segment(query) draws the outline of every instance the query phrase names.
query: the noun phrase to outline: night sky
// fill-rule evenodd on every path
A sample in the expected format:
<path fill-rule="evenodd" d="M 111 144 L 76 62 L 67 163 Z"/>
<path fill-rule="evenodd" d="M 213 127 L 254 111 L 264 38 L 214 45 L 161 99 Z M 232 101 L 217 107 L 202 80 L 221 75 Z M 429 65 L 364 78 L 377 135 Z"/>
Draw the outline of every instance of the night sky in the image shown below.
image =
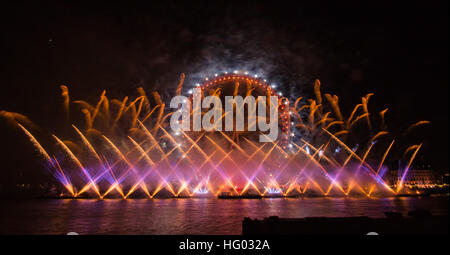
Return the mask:
<path fill-rule="evenodd" d="M 225 70 L 244 69 L 263 74 L 277 83 L 286 94 L 311 97 L 313 81 L 317 78 L 322 81 L 322 91 L 339 95 L 341 106 L 346 113 L 369 92 L 376 93 L 369 103 L 375 113 L 389 106 L 386 116 L 389 129 L 397 133 L 419 120 L 430 120 L 432 125 L 420 127 L 419 137 L 425 143 L 419 157 L 432 164 L 435 169 L 448 170 L 448 85 L 448 16 L 448 1 L 402 1 L 394 4 L 388 1 L 371 1 L 363 5 L 357 1 L 336 1 L 332 4 L 314 1 L 271 2 L 211 1 L 199 2 L 189 1 L 177 2 L 167 1 L 151 4 L 122 2 L 118 3 L 68 3 L 41 1 L 1 4 L 1 34 L 0 109 L 24 114 L 45 130 L 55 132 L 63 128 L 61 99 L 59 85 L 68 85 L 72 99 L 85 99 L 94 102 L 105 88 L 109 97 L 122 98 L 127 95 L 136 95 L 136 88 L 141 86 L 148 90 L 159 90 L 166 99 L 175 89 L 181 72 L 186 73 L 186 85 L 192 84 L 201 77 Z M 40 178 L 43 171 L 38 158 L 26 138 L 0 120 L 1 184 Z"/>

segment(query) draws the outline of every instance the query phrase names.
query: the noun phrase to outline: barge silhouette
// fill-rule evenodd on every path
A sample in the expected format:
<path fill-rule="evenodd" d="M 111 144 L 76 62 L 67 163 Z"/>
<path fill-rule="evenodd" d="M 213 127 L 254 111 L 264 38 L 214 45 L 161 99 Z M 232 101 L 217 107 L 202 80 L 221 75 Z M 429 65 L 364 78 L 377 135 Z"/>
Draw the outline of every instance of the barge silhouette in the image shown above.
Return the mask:
<path fill-rule="evenodd" d="M 322 235 L 333 234 L 340 235 L 344 234 L 359 235 L 376 234 L 380 235 L 399 234 L 448 234 L 449 226 L 448 215 L 442 216 L 433 216 L 428 210 L 415 210 L 409 212 L 406 218 L 401 213 L 395 212 L 385 212 L 385 218 L 371 218 L 366 216 L 358 217 L 317 217 L 295 218 L 280 218 L 277 216 L 271 216 L 262 220 L 245 218 L 242 223 L 242 235 L 259 235 L 263 234 L 280 235 Z"/>

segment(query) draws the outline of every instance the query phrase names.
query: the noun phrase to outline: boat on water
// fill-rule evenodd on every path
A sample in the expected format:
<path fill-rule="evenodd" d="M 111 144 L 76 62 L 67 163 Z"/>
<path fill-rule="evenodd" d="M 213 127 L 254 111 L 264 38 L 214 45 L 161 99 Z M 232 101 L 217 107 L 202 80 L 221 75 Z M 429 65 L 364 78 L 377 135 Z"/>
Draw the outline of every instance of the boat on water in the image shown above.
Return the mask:
<path fill-rule="evenodd" d="M 218 195 L 219 200 L 220 199 L 259 199 L 263 198 L 261 195 L 257 194 L 248 193 L 242 194 L 238 194 L 231 192 L 223 192 Z"/>

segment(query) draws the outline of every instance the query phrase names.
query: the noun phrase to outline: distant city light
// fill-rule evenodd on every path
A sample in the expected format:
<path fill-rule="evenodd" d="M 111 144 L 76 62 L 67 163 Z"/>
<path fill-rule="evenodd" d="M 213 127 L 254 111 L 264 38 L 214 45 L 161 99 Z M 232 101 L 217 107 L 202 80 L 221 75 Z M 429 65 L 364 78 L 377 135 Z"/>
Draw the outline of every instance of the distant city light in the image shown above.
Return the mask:
<path fill-rule="evenodd" d="M 281 192 L 281 190 L 276 188 L 268 188 L 267 191 L 267 193 L 272 194 L 280 194 Z"/>

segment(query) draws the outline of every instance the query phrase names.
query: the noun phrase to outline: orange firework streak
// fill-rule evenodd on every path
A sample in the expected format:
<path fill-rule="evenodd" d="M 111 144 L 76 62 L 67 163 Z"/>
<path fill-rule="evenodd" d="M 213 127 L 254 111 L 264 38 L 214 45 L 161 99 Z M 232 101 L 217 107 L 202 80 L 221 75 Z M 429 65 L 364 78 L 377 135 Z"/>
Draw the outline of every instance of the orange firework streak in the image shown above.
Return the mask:
<path fill-rule="evenodd" d="M 408 153 L 413 152 L 394 191 L 382 178 L 385 171 L 380 171 L 394 143 L 392 139 L 376 168 L 370 165 L 370 153 L 376 142 L 388 135 L 384 115 L 387 109 L 379 112 L 381 119 L 381 130 L 375 130 L 376 122 L 372 120 L 368 105 L 372 93 L 365 95 L 345 119 L 339 107 L 339 97 L 331 94 L 322 95 L 320 82 L 316 80 L 314 86 L 314 99 L 297 98 L 292 108 L 288 99 L 275 92 L 266 82 L 248 75 L 225 73 L 198 85 L 204 95 L 222 96 L 229 92 L 235 96 L 239 94 L 250 96 L 254 93 L 261 95 L 278 97 L 279 127 L 281 131 L 280 139 L 271 143 L 270 148 L 253 140 L 250 131 L 228 133 L 219 131 L 218 142 L 202 131 L 178 136 L 167 129 L 168 120 L 171 116 L 157 91 L 150 93 L 154 99 L 148 98 L 144 88 L 138 88 L 139 96 L 134 98 L 108 99 L 104 89 L 94 105 L 80 99 L 72 102 L 80 106 L 86 129 L 84 133 L 72 125 L 79 143 L 66 139 L 62 141 L 54 135 L 58 149 L 62 148 L 69 160 L 57 160 L 55 156 L 48 152 L 24 126 L 34 128 L 34 124 L 21 114 L 0 111 L 0 116 L 16 124 L 26 135 L 37 150 L 50 165 L 56 176 L 70 195 L 76 197 L 91 189 L 102 199 L 115 189 L 125 199 L 140 187 L 150 199 L 165 187 L 175 198 L 185 192 L 190 196 L 207 191 L 217 195 L 227 186 L 231 186 L 236 195 L 244 195 L 250 187 L 263 196 L 277 188 L 276 193 L 286 196 L 296 189 L 301 195 L 313 187 L 326 196 L 333 190 L 344 195 L 356 193 L 370 197 L 377 189 L 377 183 L 393 194 L 402 192 L 407 173 L 422 144 L 410 146 L 404 151 L 404 158 Z M 364 143 L 368 142 L 364 155 L 358 156 L 348 141 L 353 135 L 352 128 L 366 125 L 370 133 Z M 61 86 L 66 122 L 70 123 L 70 103 L 69 88 Z M 80 188 L 71 179 L 72 161 L 88 179 L 83 179 Z M 430 122 L 420 121 L 408 127 L 403 136 Z M 182 75 L 175 95 L 182 95 L 185 76 Z M 241 175 L 245 179 L 241 190 L 234 184 Z M 103 178 L 109 182 L 104 193 L 99 193 Z M 362 167 L 369 170 L 360 172 L 369 177 L 369 183 L 362 183 L 364 176 L 359 173 Z M 129 183 L 128 175 L 131 171 L 136 179 Z M 126 193 L 120 185 L 131 185 Z M 270 176 L 266 170 L 276 169 Z M 180 183 L 180 187 L 172 183 L 171 179 Z M 349 186 L 344 189 L 341 184 L 348 182 Z M 219 120 L 225 119 L 226 113 L 222 113 Z M 154 188 L 151 193 L 147 188 L 148 184 Z M 303 135 L 298 139 L 288 138 Z M 257 123 L 246 123 L 251 127 Z M 291 133 L 291 126 L 297 128 Z M 298 180 L 306 177 L 305 182 Z M 261 193 L 261 187 L 267 188 Z M 101 171 L 94 171 L 98 166 Z M 155 185 L 148 182 L 155 180 Z M 291 113 L 294 119 L 291 124 Z M 92 175 L 92 170 L 98 174 Z M 302 142 L 297 144 L 294 140 Z M 209 151 L 211 145 L 214 149 Z"/>
<path fill-rule="evenodd" d="M 311 156 L 310 156 L 308 161 L 303 166 L 299 172 L 296 176 L 293 181 L 296 182 L 296 179 L 304 173 L 305 169 L 309 166 L 310 162 L 313 162 L 315 156 L 319 153 L 320 149 L 325 145 L 321 145 L 317 151 Z M 308 179 L 310 181 L 317 187 L 319 187 L 320 191 L 325 195 L 327 195 L 319 185 L 306 174 L 304 174 Z M 307 155 L 307 153 L 303 148 L 294 143 L 294 144 L 298 149 L 299 152 L 306 153 Z M 294 161 L 295 164 L 299 164 L 298 163 Z M 311 160 L 312 158 L 313 160 Z"/>
<path fill-rule="evenodd" d="M 56 158 L 55 157 L 53 158 L 55 162 L 56 163 L 57 169 L 60 173 L 64 179 L 64 187 L 73 195 L 71 196 L 76 196 L 75 192 L 74 192 L 72 184 L 68 181 Z"/>
<path fill-rule="evenodd" d="M 368 167 L 372 172 L 376 174 L 376 173 L 372 167 L 366 163 L 356 154 L 343 142 L 338 138 L 327 130 L 326 129 L 322 129 L 326 132 L 335 140 L 340 144 L 352 155 L 356 158 L 362 163 Z"/>
<path fill-rule="evenodd" d="M 276 96 L 279 98 L 279 102 L 278 109 L 279 107 L 280 118 L 282 122 L 281 129 L 283 133 L 281 139 L 281 143 L 284 150 L 289 140 L 289 136 L 290 128 L 289 100 L 278 95 L 269 84 L 267 84 L 265 80 L 261 80 L 252 77 L 246 74 L 229 74 L 225 73 L 224 75 L 218 76 L 212 79 L 206 79 L 206 82 L 199 86 L 203 92 L 213 87 L 229 83 L 235 85 L 234 96 L 236 96 L 238 88 L 240 83 L 245 83 L 252 87 L 257 87 L 262 90 L 267 92 L 267 96 Z M 246 91 L 247 96 L 252 92 L 254 88 Z"/>
<path fill-rule="evenodd" d="M 162 159 L 156 164 L 151 160 L 146 151 L 143 151 L 142 147 L 138 144 L 132 139 L 130 138 L 134 144 L 136 148 L 140 151 L 142 155 L 141 157 L 146 159 L 152 166 L 157 167 L 165 158 Z M 175 193 L 169 184 L 163 179 L 161 175 L 160 175 L 158 171 L 157 173 L 161 179 L 162 179 L 164 184 L 168 187 L 169 191 L 174 195 L 175 195 Z M 136 185 L 136 182 L 127 194 L 125 198 L 132 194 L 135 190 L 137 188 L 137 184 L 141 184 L 140 183 L 142 178 Z M 118 178 L 121 179 L 131 170 L 133 169 L 129 168 Z M 160 185 L 150 197 L 152 197 L 161 189 L 158 189 L 162 186 Z M 109 190 L 105 192 L 104 196 L 110 192 L 114 187 L 112 185 Z M 173 148 L 170 152 L 166 154 L 166 156 L 171 154 L 176 148 Z M 153 146 L 149 148 L 153 148 Z"/>
<path fill-rule="evenodd" d="M 402 189 L 403 185 L 404 179 L 412 163 L 412 162 L 417 154 L 422 145 L 421 143 L 420 146 L 419 144 L 411 157 L 405 170 L 400 180 L 400 182 L 397 187 L 397 193 Z"/>
<path fill-rule="evenodd" d="M 161 161 L 164 160 L 164 162 L 168 165 L 172 172 L 173 173 L 175 174 L 178 180 L 182 179 L 178 176 L 178 175 L 175 170 L 167 159 L 170 154 L 176 149 L 177 149 L 177 146 L 170 151 L 170 152 L 166 154 L 154 137 L 149 131 L 142 123 L 143 122 L 138 121 L 140 125 L 145 132 L 146 136 L 155 144 L 157 148 L 160 152 L 163 157 Z"/>
<path fill-rule="evenodd" d="M 54 167 L 53 161 L 52 160 L 46 151 L 32 134 L 26 129 L 21 125 L 19 124 L 17 124 L 25 133 L 29 138 L 33 144 L 38 150 L 45 159 Z"/>
<path fill-rule="evenodd" d="M 378 175 L 388 154 L 392 147 L 395 141 L 396 140 L 393 140 L 386 151 L 385 152 L 383 156 L 381 161 L 377 170 L 377 175 Z M 376 185 L 374 184 L 373 184 L 370 189 L 368 193 L 369 197 L 370 196 L 374 189 Z"/>
<path fill-rule="evenodd" d="M 320 150 L 323 145 L 319 148 L 313 156 L 311 156 L 301 147 L 294 143 L 291 143 L 294 145 L 302 152 L 308 157 L 310 158 L 310 163 L 311 161 L 315 164 L 324 172 L 326 177 L 330 179 L 331 181 L 335 181 L 328 175 L 328 173 L 317 160 L 314 159 L 314 157 Z M 283 151 L 277 144 L 276 146 L 287 158 L 288 156 L 288 154 Z M 307 178 L 312 180 L 310 180 L 316 187 L 318 186 L 320 187 L 317 183 L 318 182 L 313 181 L 309 176 L 307 176 Z M 302 169 L 297 176 L 301 175 L 306 167 L 304 165 Z M 325 193 L 322 188 L 320 188 L 320 190 L 324 195 Z M 343 190 L 338 184 L 338 186 L 343 193 Z M 297 166 L 298 164 L 298 163 L 294 161 L 293 161 Z"/>
<path fill-rule="evenodd" d="M 183 134 L 188 140 L 188 141 L 192 143 L 195 147 L 202 155 L 205 159 L 205 160 L 209 158 L 208 157 L 206 153 L 198 146 L 198 144 L 193 141 L 185 132 L 181 131 Z M 222 174 L 218 168 L 217 170 L 217 166 L 213 164 L 208 160 L 208 162 L 213 168 L 214 169 L 222 175 Z M 231 182 L 229 178 L 225 177 L 228 184 L 232 185 L 233 189 L 237 192 L 234 186 Z"/>
<path fill-rule="evenodd" d="M 275 179 L 282 174 L 283 171 L 290 165 L 291 161 L 293 161 L 296 157 L 301 151 L 302 150 L 298 149 L 293 156 L 288 159 L 288 161 L 277 175 L 277 177 Z M 296 183 L 294 180 L 289 186 L 285 194 L 287 195 L 294 187 L 292 186 L 296 184 Z M 302 146 L 303 149 L 303 146 L 307 146 L 305 145 Z"/>
<path fill-rule="evenodd" d="M 229 158 L 229 154 L 231 154 L 232 150 L 223 158 L 225 159 L 229 159 L 235 166 L 238 171 L 249 181 L 251 180 L 242 172 L 242 171 L 241 167 L 231 158 Z M 250 155 L 242 165 L 244 165 L 249 161 L 263 148 L 265 144 L 264 144 L 256 150 L 252 155 Z M 226 154 L 226 152 L 215 142 L 209 137 L 207 135 L 207 137 L 210 141 L 212 143 L 223 153 Z M 259 192 L 258 188 L 251 181 L 251 185 Z M 238 193 L 235 187 L 230 183 L 235 191 Z M 231 179 L 233 176 L 230 177 L 230 178 Z M 226 135 L 224 134 L 223 134 L 224 136 Z"/>
<path fill-rule="evenodd" d="M 109 171 L 114 179 L 115 183 L 112 185 L 120 194 L 124 199 L 125 197 L 125 196 L 122 189 L 121 188 L 119 183 L 111 167 L 105 157 L 105 162 L 107 166 Z M 102 198 L 106 196 L 108 194 L 105 192 L 106 193 L 102 195 Z"/>
<path fill-rule="evenodd" d="M 112 146 L 112 147 L 117 154 L 122 158 L 124 162 L 128 165 L 129 169 L 132 169 L 133 171 L 139 179 L 139 175 L 138 173 L 135 169 L 133 165 L 129 162 L 120 150 L 116 147 L 114 143 L 105 136 L 102 137 Z M 145 183 L 143 183 L 142 182 L 141 187 L 148 196 L 151 197 L 151 196 Z"/>
<path fill-rule="evenodd" d="M 203 162 L 196 170 L 198 171 L 202 169 L 217 152 L 219 150 L 216 150 L 210 155 L 208 159 L 203 161 Z M 194 189 L 191 195 L 192 197 L 201 187 L 201 186 L 205 184 L 205 179 L 201 179 L 203 180 L 199 182 L 199 183 Z M 225 157 L 217 164 L 219 165 L 226 157 Z M 214 191 L 209 189 L 209 186 L 208 189 L 209 190 L 214 193 Z"/>
<path fill-rule="evenodd" d="M 86 176 L 89 180 L 89 184 L 88 187 L 93 186 L 94 190 L 101 199 L 101 195 L 99 190 L 96 184 L 92 179 L 82 164 L 79 160 L 73 153 L 59 138 L 54 135 L 53 136 L 61 146 L 67 153 L 70 157 L 82 171 Z"/>
<path fill-rule="evenodd" d="M 352 157 L 351 153 L 347 158 L 344 163 L 340 168 L 335 178 L 338 178 L 343 170 L 344 170 L 345 167 Z M 334 184 L 335 183 L 331 183 L 329 186 L 327 191 L 326 194 L 328 194 L 332 188 Z"/>
<path fill-rule="evenodd" d="M 357 174 L 358 175 L 359 172 L 366 159 L 366 158 L 373 146 L 373 144 L 371 144 L 364 155 L 361 162 L 356 170 L 355 174 L 354 172 L 354 176 L 355 178 Z M 355 181 L 353 178 L 350 183 L 349 187 L 346 193 L 347 194 L 349 194 L 353 187 L 355 183 Z"/>
<path fill-rule="evenodd" d="M 257 169 L 255 173 L 254 172 L 254 176 L 256 175 L 258 171 L 260 171 L 261 166 L 263 165 L 264 161 L 266 161 L 269 156 L 275 147 L 276 145 L 275 143 L 270 150 L 269 150 L 261 161 L 256 169 Z M 246 185 L 243 190 L 242 189 L 241 195 L 246 191 L 250 184 L 252 184 L 257 191 L 257 192 L 261 194 L 261 193 L 257 187 L 255 186 L 257 185 L 253 185 L 252 179 L 249 179 L 248 183 Z"/>
<path fill-rule="evenodd" d="M 324 129 L 322 129 L 326 132 L 334 139 L 346 149 L 352 155 L 356 158 L 362 163 L 368 167 L 368 169 L 376 176 L 373 178 L 377 178 L 379 177 L 377 172 L 375 172 L 373 168 L 362 160 L 359 156 L 354 153 L 349 147 L 334 135 L 332 134 L 328 131 Z M 383 186 L 393 193 L 395 193 L 387 184 L 383 183 Z"/>

